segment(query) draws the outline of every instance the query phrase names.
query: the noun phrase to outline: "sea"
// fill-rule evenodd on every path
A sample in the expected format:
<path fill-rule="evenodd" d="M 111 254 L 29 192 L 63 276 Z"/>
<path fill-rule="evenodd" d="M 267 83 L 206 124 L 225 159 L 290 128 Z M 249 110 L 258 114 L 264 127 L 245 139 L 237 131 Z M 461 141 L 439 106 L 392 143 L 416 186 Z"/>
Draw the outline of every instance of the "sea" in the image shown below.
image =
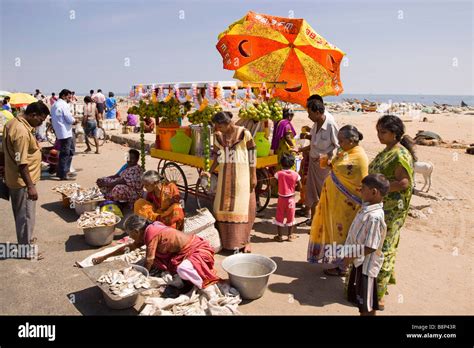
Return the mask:
<path fill-rule="evenodd" d="M 397 103 L 401 102 L 410 103 L 420 103 L 425 105 L 444 104 L 455 106 L 461 106 L 462 101 L 470 106 L 474 106 L 474 96 L 470 95 L 407 95 L 385 94 L 342 94 L 338 96 L 330 96 L 324 97 L 324 100 L 328 102 L 341 102 L 345 99 L 357 99 L 362 102 L 365 99 L 374 102 L 383 103 L 381 102 L 390 103 L 388 102 Z"/>
<path fill-rule="evenodd" d="M 324 97 L 324 102 L 341 102 L 345 99 L 357 99 L 361 101 L 365 99 L 373 102 L 384 103 L 382 102 L 389 103 L 390 101 L 393 103 L 403 102 L 408 103 L 420 103 L 429 106 L 437 104 L 446 104 L 454 106 L 461 106 L 462 101 L 470 106 L 474 106 L 474 95 L 424 95 L 420 94 L 416 95 L 386 94 L 342 94 L 338 96 L 328 96 Z M 121 96 L 126 97 L 128 93 L 121 93 L 115 97 Z M 243 96 L 245 92 L 240 90 L 237 94 Z"/>

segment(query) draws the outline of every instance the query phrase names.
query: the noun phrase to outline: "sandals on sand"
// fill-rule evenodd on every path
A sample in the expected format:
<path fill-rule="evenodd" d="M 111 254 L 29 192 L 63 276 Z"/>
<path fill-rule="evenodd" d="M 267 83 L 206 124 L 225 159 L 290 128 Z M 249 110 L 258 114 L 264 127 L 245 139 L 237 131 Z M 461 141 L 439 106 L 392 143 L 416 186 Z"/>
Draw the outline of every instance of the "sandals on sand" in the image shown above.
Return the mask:
<path fill-rule="evenodd" d="M 300 237 L 294 234 L 292 234 L 287 236 L 289 237 L 286 240 L 291 242 Z M 278 235 L 274 237 L 274 240 L 281 242 L 285 241 L 285 240 L 282 235 Z"/>
<path fill-rule="evenodd" d="M 279 235 L 278 235 L 274 237 L 274 241 L 275 240 L 279 242 L 283 242 L 284 241 L 283 236 Z"/>
<path fill-rule="evenodd" d="M 343 271 L 336 267 L 336 268 L 325 269 L 324 272 L 325 275 L 332 276 L 336 276 L 343 277 L 347 275 L 347 271 Z"/>

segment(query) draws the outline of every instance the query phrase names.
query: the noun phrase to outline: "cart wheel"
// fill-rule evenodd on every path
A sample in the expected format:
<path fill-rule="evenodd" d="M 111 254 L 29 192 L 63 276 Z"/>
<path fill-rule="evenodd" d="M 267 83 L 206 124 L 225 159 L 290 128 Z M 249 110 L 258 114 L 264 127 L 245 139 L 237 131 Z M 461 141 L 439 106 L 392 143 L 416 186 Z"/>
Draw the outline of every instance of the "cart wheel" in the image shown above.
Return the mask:
<path fill-rule="evenodd" d="M 213 211 L 213 205 L 215 196 L 215 192 L 211 192 L 207 187 L 203 187 L 201 184 L 201 178 L 198 178 L 198 180 L 196 184 L 196 190 L 195 192 L 196 202 L 198 209 L 207 208 L 211 211 Z M 217 183 L 217 178 L 218 178 L 217 174 L 213 173 L 212 178 L 213 179 L 211 179 L 213 183 Z"/>
<path fill-rule="evenodd" d="M 99 127 L 96 127 L 96 136 L 98 140 L 98 143 L 99 147 L 100 147 L 104 145 L 106 141 L 106 135 L 105 130 L 101 127 L 97 126 Z M 88 138 L 90 143 L 95 147 L 96 145 L 92 133 L 88 133 L 90 134 L 86 135 Z"/>
<path fill-rule="evenodd" d="M 98 140 L 99 146 L 103 146 L 106 142 L 107 137 L 106 134 L 105 130 L 103 127 L 99 127 L 99 125 L 96 129 L 97 134 L 96 135 Z"/>
<path fill-rule="evenodd" d="M 257 185 L 255 189 L 256 195 L 257 212 L 263 211 L 268 205 L 270 201 L 271 195 L 271 190 L 270 177 L 269 173 L 267 169 L 263 168 L 264 169 L 257 169 Z"/>
<path fill-rule="evenodd" d="M 178 189 L 182 192 L 182 198 L 185 203 L 187 201 L 188 193 L 188 185 L 186 177 L 183 171 L 180 166 L 173 162 L 168 162 L 164 164 L 164 165 L 161 171 L 161 175 L 165 177 L 168 181 L 173 182 L 177 185 Z"/>
<path fill-rule="evenodd" d="M 161 173 L 164 166 L 167 162 L 166 160 L 162 159 L 160 159 L 160 160 L 157 167 L 157 171 L 160 173 Z"/>

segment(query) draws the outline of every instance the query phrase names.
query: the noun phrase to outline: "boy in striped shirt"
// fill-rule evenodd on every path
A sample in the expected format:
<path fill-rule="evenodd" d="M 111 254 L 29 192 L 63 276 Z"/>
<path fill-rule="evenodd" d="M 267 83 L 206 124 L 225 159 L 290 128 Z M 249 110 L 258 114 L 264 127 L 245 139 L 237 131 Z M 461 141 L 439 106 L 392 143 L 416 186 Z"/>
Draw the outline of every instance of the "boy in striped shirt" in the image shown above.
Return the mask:
<path fill-rule="evenodd" d="M 349 230 L 345 245 L 345 261 L 346 265 L 353 264 L 349 277 L 348 292 L 348 300 L 358 306 L 361 315 L 374 315 L 379 308 L 378 304 L 376 279 L 381 268 L 384 259 L 382 249 L 383 244 L 386 232 L 386 225 L 384 221 L 383 198 L 388 192 L 390 187 L 389 181 L 381 174 L 371 174 L 362 179 L 362 184 L 361 195 L 364 202 L 360 210 L 354 219 Z M 356 255 L 349 255 L 346 250 L 356 250 L 361 251 Z"/>

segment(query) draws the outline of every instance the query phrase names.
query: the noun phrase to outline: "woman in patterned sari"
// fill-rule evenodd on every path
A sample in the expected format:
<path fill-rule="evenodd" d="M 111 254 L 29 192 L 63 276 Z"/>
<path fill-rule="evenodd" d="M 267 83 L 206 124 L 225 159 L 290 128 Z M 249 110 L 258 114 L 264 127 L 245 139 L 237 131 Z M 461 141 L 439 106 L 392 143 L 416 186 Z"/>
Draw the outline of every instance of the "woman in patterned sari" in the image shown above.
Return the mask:
<path fill-rule="evenodd" d="M 384 254 L 383 264 L 377 279 L 377 288 L 380 308 L 384 307 L 383 297 L 387 292 L 388 284 L 395 284 L 395 278 L 394 267 L 396 254 L 400 238 L 400 231 L 405 221 L 408 212 L 412 194 L 413 180 L 413 167 L 414 163 L 417 159 L 415 154 L 413 141 L 409 137 L 405 135 L 405 128 L 401 119 L 396 116 L 390 115 L 385 115 L 380 118 L 377 123 L 377 132 L 380 143 L 386 145 L 385 149 L 379 153 L 369 165 L 369 173 L 382 173 L 390 182 L 390 190 L 383 202 L 384 206 L 385 220 L 387 227 L 387 231 L 382 250 Z"/>
<path fill-rule="evenodd" d="M 130 149 L 128 157 L 127 166 L 125 170 L 116 175 L 100 178 L 96 182 L 98 186 L 104 194 L 106 199 L 121 202 L 127 202 L 132 205 L 140 195 L 142 191 L 142 182 L 141 184 L 142 169 L 138 164 L 140 153 L 134 149 Z"/>
<path fill-rule="evenodd" d="M 164 178 L 160 176 L 158 172 L 153 170 L 145 172 L 142 178 L 142 182 L 147 194 L 145 199 L 142 198 L 137 200 L 134 205 L 134 213 L 151 221 L 159 221 L 166 225 L 179 230 L 183 230 L 184 226 L 184 212 L 180 202 L 181 200 L 179 190 L 175 183 L 169 182 Z"/>
<path fill-rule="evenodd" d="M 364 149 L 358 144 L 364 137 L 354 126 L 346 125 L 339 130 L 337 137 L 340 146 L 336 155 L 330 164 L 331 172 L 324 182 L 320 199 L 317 206 L 311 229 L 307 257 L 308 261 L 312 263 L 332 263 L 337 266 L 323 271 L 327 275 L 342 276 L 346 274 L 346 269 L 341 258 L 336 255 L 335 249 L 339 246 L 344 245 L 350 226 L 362 203 L 360 193 L 361 182 L 368 172 L 368 159 Z"/>
<path fill-rule="evenodd" d="M 201 289 L 216 283 L 220 280 L 214 268 L 214 251 L 207 241 L 195 235 L 189 235 L 158 222 L 152 223 L 144 218 L 136 215 L 131 215 L 124 223 L 124 229 L 134 241 L 121 247 L 114 251 L 104 256 L 97 257 L 92 260 L 93 264 L 98 264 L 110 257 L 117 256 L 136 249 L 146 245 L 146 255 L 145 266 L 149 271 L 153 268 L 174 274 L 178 274 L 181 279 Z"/>
<path fill-rule="evenodd" d="M 257 183 L 256 172 L 256 146 L 249 131 L 243 127 L 236 126 L 232 121 L 232 112 L 219 112 L 213 116 L 212 122 L 214 123 L 216 132 L 212 157 L 214 161 L 210 169 L 210 173 L 201 174 L 210 178 L 210 174 L 218 168 L 218 177 L 217 190 L 214 202 L 214 213 L 224 249 L 233 250 L 241 249 L 245 252 L 250 252 L 250 235 L 256 215 L 256 209 L 255 188 Z"/>

